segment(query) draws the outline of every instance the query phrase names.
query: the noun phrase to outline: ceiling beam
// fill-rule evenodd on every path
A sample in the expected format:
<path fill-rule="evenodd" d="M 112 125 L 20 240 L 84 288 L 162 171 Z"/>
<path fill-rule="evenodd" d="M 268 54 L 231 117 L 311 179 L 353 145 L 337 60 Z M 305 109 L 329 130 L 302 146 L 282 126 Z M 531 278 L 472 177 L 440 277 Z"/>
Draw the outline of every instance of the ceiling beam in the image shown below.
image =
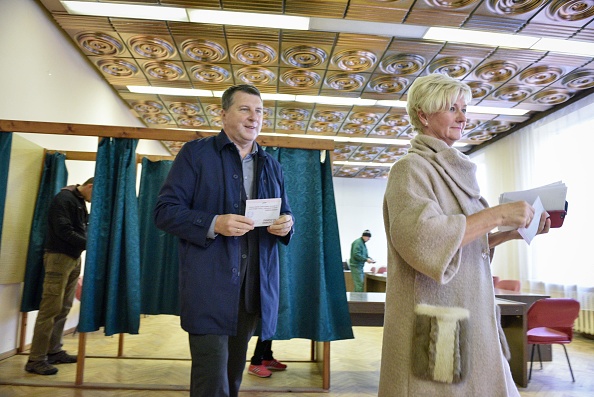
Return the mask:
<path fill-rule="evenodd" d="M 108 126 L 85 124 L 80 124 L 10 120 L 0 120 L 0 132 L 36 133 L 72 136 L 90 136 L 135 139 L 162 140 L 185 142 L 218 134 L 216 133 L 190 130 L 170 129 L 161 129 L 134 127 Z M 256 141 L 263 146 L 321 150 L 334 150 L 334 144 L 333 140 L 325 140 L 306 138 L 295 138 L 288 136 L 266 136 L 260 135 Z"/>

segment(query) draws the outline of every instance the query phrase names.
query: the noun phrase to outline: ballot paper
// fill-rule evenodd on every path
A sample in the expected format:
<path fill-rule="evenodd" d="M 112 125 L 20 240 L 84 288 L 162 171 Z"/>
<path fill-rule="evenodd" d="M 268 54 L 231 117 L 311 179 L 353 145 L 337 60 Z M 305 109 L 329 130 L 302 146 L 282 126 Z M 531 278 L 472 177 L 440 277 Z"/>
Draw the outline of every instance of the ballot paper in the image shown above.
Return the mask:
<path fill-rule="evenodd" d="M 537 197 L 535 201 L 531 204 L 535 211 L 534 216 L 530 224 L 527 228 L 518 228 L 518 232 L 527 243 L 530 244 L 532 240 L 536 235 L 538 231 L 538 226 L 539 226 L 542 213 L 546 211 L 545 210 L 539 197 Z"/>
<path fill-rule="evenodd" d="M 502 204 L 518 201 L 525 201 L 531 204 L 535 210 L 533 220 L 528 228 L 521 228 L 517 230 L 529 245 L 532 240 L 538 231 L 538 226 L 542 212 L 565 210 L 567 191 L 567 186 L 561 181 L 553 183 L 532 189 L 522 191 L 506 192 L 501 194 L 499 198 L 499 203 Z M 505 227 L 499 227 L 500 231 L 512 230 L 515 228 Z"/>
<path fill-rule="evenodd" d="M 280 198 L 271 198 L 269 199 L 258 199 L 246 200 L 246 207 L 245 216 L 254 221 L 254 227 L 267 226 L 271 225 L 275 220 L 279 218 L 282 199 Z"/>
<path fill-rule="evenodd" d="M 532 204 L 539 196 L 543 206 L 546 211 L 550 211 L 565 210 L 565 204 L 567 192 L 567 186 L 561 181 L 559 181 L 554 183 L 528 190 L 502 193 L 499 199 L 499 203 L 501 204 L 518 201 L 525 201 Z"/>

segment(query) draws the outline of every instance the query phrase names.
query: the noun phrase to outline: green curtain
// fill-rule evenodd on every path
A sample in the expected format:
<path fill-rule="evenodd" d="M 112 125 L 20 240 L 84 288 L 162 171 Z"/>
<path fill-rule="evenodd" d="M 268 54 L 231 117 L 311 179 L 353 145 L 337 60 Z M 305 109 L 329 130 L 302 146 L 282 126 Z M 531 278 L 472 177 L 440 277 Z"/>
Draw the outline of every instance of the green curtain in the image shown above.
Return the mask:
<path fill-rule="evenodd" d="M 164 161 L 152 162 L 146 158 L 143 158 L 138 204 L 140 225 L 140 267 L 141 313 L 148 314 L 168 314 L 179 315 L 180 311 L 178 287 L 178 271 L 179 267 L 178 252 L 178 238 L 159 229 L 155 226 L 152 217 L 159 191 L 165 180 L 174 161 Z"/>
<path fill-rule="evenodd" d="M 65 162 L 66 158 L 64 154 L 58 153 L 46 154 L 42 177 L 36 202 L 29 240 L 22 300 L 21 305 L 21 312 L 27 312 L 39 309 L 42 294 L 44 277 L 43 265 L 44 245 L 47 232 L 47 226 L 48 210 L 52 200 L 62 187 L 66 186 L 68 178 L 68 173 Z"/>
<path fill-rule="evenodd" d="M 293 338 L 302 338 L 320 341 L 329 341 L 353 338 L 352 326 L 347 302 L 337 218 L 330 160 L 320 163 L 320 152 L 315 150 L 293 149 L 274 149 L 266 148 L 267 152 L 276 157 L 282 165 L 285 177 L 285 187 L 295 220 L 295 232 L 288 247 L 279 243 L 280 255 L 280 298 L 279 317 L 276 334 L 273 339 L 287 340 Z"/>
<path fill-rule="evenodd" d="M 4 215 L 5 202 L 7 191 L 7 187 L 9 168 L 10 159 L 11 155 L 12 133 L 0 133 L 0 240 L 2 235 L 2 230 Z"/>
<path fill-rule="evenodd" d="M 113 138 L 101 140 L 98 148 L 89 227 L 87 241 L 87 248 L 79 325 L 79 332 L 93 332 L 103 326 L 105 335 L 109 336 L 118 333 L 138 334 L 140 315 L 140 287 L 138 202 L 136 196 L 136 170 L 135 153 L 137 140 Z"/>

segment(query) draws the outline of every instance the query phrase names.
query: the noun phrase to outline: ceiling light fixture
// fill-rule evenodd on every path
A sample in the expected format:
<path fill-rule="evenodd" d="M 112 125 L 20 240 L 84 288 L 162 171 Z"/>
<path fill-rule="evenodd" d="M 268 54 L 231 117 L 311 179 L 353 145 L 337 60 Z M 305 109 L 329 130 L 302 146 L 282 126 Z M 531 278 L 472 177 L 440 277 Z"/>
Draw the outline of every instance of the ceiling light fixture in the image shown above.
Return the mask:
<path fill-rule="evenodd" d="M 406 108 L 407 104 L 407 102 L 406 101 L 394 100 L 378 100 L 375 105 L 382 106 L 391 107 Z"/>
<path fill-rule="evenodd" d="M 296 95 L 295 101 L 299 102 L 310 103 L 314 103 L 330 105 L 360 106 L 374 106 L 377 101 L 375 100 L 358 98 L 342 97 L 320 96 L 314 96 Z"/>
<path fill-rule="evenodd" d="M 170 7 L 145 5 L 141 6 L 130 4 L 104 3 L 84 1 L 60 1 L 69 14 L 81 15 L 142 19 L 188 22 L 188 15 L 185 8 Z"/>
<path fill-rule="evenodd" d="M 594 57 L 594 43 L 584 41 L 563 39 L 543 38 L 518 34 L 507 34 L 466 29 L 430 27 L 422 38 L 424 39 L 442 41 L 448 41 L 469 44 L 476 44 L 497 47 L 537 50 L 591 57 Z"/>
<path fill-rule="evenodd" d="M 375 100 L 369 99 L 342 97 L 316 96 L 309 96 L 285 94 L 281 94 L 261 93 L 262 100 L 271 101 L 298 102 L 331 105 L 348 106 L 378 106 L 406 108 L 406 101 Z M 194 89 L 148 86 L 127 86 L 129 91 L 135 93 L 159 95 L 198 97 L 222 97 L 223 91 L 215 91 Z M 507 108 L 476 106 L 467 106 L 467 113 L 519 116 L 525 115 L 529 110 L 517 108 Z"/>
<path fill-rule="evenodd" d="M 522 109 L 518 108 L 502 108 L 498 107 L 476 106 L 467 106 L 467 113 L 488 114 L 501 115 L 518 116 L 522 116 L 529 112 L 529 110 Z"/>
<path fill-rule="evenodd" d="M 261 97 L 263 100 L 278 101 L 283 101 L 294 102 L 296 97 L 295 95 L 287 94 L 277 94 L 265 93 L 261 93 Z"/>
<path fill-rule="evenodd" d="M 164 87 L 148 86 L 127 86 L 129 91 L 135 93 L 148 94 L 163 95 L 180 96 L 203 97 L 213 97 L 213 91 L 207 90 L 192 89 L 178 88 Z"/>
<path fill-rule="evenodd" d="M 594 57 L 594 43 L 582 41 L 546 38 L 541 38 L 536 44 L 531 47 L 532 49 L 548 51 L 578 55 L 583 56 Z"/>
<path fill-rule="evenodd" d="M 515 34 L 508 34 L 462 29 L 431 27 L 423 37 L 423 39 L 443 41 L 449 41 L 461 43 L 485 45 L 496 47 L 503 47 L 523 49 L 531 48 L 539 39 L 536 37 L 526 36 Z"/>
<path fill-rule="evenodd" d="M 403 38 L 422 38 L 427 31 L 428 27 L 424 26 L 403 24 L 399 23 L 386 23 L 370 21 L 361 21 L 349 19 L 317 18 L 311 17 L 309 25 L 309 30 L 314 31 L 340 32 L 347 33 L 374 35 Z"/>
<path fill-rule="evenodd" d="M 192 9 L 186 9 L 190 22 L 197 23 L 220 24 L 269 28 L 300 30 L 309 30 L 310 17 L 304 17 L 284 15 L 278 15 L 257 13 L 235 12 L 214 10 Z"/>

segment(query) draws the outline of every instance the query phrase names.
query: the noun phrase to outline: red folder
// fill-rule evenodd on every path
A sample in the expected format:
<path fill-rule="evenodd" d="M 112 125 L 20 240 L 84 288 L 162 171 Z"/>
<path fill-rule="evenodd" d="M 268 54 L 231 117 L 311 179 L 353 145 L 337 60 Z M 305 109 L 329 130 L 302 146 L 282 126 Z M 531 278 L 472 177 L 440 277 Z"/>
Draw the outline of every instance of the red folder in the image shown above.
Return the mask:
<path fill-rule="evenodd" d="M 563 224 L 563 222 L 567 213 L 568 206 L 568 202 L 566 200 L 565 205 L 565 210 L 547 211 L 549 213 L 549 217 L 551 221 L 551 228 L 560 228 Z"/>

